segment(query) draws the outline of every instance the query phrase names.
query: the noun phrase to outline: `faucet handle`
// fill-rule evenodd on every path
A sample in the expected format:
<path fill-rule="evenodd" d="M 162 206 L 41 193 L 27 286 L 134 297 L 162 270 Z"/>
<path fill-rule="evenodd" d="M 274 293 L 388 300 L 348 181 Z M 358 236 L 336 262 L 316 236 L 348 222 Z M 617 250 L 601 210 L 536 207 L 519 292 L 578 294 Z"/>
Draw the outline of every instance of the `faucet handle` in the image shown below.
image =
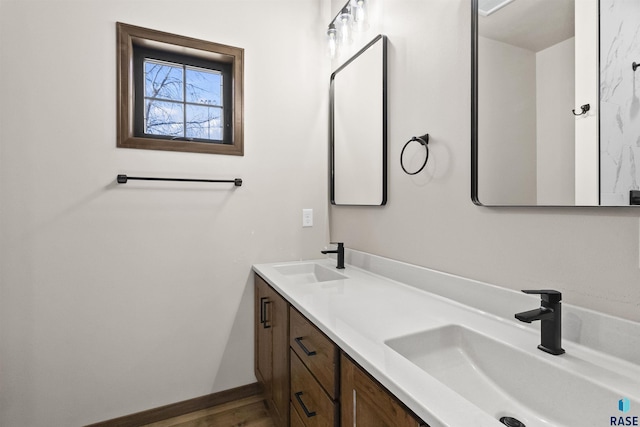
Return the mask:
<path fill-rule="evenodd" d="M 541 295 L 542 300 L 547 302 L 554 303 L 559 303 L 562 299 L 562 293 L 556 290 L 546 289 L 541 290 L 522 290 L 523 293 L 530 294 L 534 294 Z"/>
<path fill-rule="evenodd" d="M 339 246 L 337 247 L 341 247 L 345 244 L 342 242 L 330 242 L 330 244 L 335 244 Z"/>

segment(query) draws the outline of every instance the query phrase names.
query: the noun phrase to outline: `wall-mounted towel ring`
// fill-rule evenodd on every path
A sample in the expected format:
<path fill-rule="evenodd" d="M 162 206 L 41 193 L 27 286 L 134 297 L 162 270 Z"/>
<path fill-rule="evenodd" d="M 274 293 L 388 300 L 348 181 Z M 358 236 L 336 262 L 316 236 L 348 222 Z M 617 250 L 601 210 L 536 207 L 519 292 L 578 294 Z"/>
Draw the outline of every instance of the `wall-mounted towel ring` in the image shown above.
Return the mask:
<path fill-rule="evenodd" d="M 586 114 L 590 109 L 590 104 L 585 104 L 580 107 L 581 111 L 580 113 L 576 114 L 575 109 L 573 110 L 572 111 L 575 116 L 580 116 Z"/>
<path fill-rule="evenodd" d="M 402 149 L 400 159 L 400 163 L 403 170 L 406 174 L 410 175 L 414 175 L 422 171 L 426 165 L 429 157 L 429 151 L 428 147 L 429 135 L 425 134 L 419 137 L 413 137 L 406 143 Z M 416 141 L 421 144 L 425 148 L 426 152 L 425 158 L 423 163 L 421 167 L 417 171 L 413 172 L 408 172 L 404 165 L 403 158 L 405 150 L 409 144 L 414 141 Z"/>
<path fill-rule="evenodd" d="M 632 64 L 632 68 L 634 72 L 636 71 L 639 66 L 640 68 L 640 63 L 633 62 Z"/>

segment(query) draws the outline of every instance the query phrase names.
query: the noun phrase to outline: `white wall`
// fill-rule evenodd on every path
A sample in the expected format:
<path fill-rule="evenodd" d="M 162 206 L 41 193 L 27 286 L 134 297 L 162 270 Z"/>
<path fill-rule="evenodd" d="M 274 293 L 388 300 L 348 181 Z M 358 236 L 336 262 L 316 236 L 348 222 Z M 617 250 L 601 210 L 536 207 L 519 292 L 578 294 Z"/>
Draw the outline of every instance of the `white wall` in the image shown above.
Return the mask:
<path fill-rule="evenodd" d="M 331 208 L 331 239 L 345 242 L 348 247 L 488 282 L 511 289 L 554 288 L 563 291 L 565 302 L 640 321 L 640 275 L 638 245 L 640 211 L 602 208 L 489 208 L 474 206 L 470 199 L 470 8 L 468 0 L 385 0 L 384 31 L 389 36 L 389 201 L 385 207 L 356 208 L 339 206 Z M 425 171 L 413 177 L 403 174 L 398 161 L 401 148 L 409 136 L 429 132 L 431 156 Z"/>
<path fill-rule="evenodd" d="M 478 58 L 478 101 L 479 105 L 478 128 L 478 144 L 480 148 L 478 156 L 478 198 L 483 204 L 494 205 L 508 204 L 533 205 L 537 204 L 536 108 L 536 55 L 533 51 L 483 37 L 479 37 L 478 48 L 481 53 Z"/>
<path fill-rule="evenodd" d="M 159 1 L 111 0 L 64 1 L 0 0 L 0 199 L 2 203 L 0 257 L 0 423 L 3 427 L 68 426 L 95 422 L 254 382 L 253 365 L 253 291 L 250 267 L 252 263 L 318 257 L 327 240 L 327 86 L 329 70 L 319 35 L 327 19 L 321 0 L 173 0 Z M 116 21 L 245 48 L 245 157 L 115 148 L 116 77 Z M 114 183 L 116 174 L 244 179 L 244 185 L 237 189 L 225 184 Z M 301 228 L 301 208 L 314 208 L 314 228 Z"/>
<path fill-rule="evenodd" d="M 537 160 L 537 205 L 573 205 L 575 201 L 575 119 L 571 111 L 574 107 L 575 91 L 575 39 L 571 38 L 536 53 L 536 114 L 537 130 L 536 134 Z"/>
<path fill-rule="evenodd" d="M 575 119 L 575 135 L 576 139 L 575 154 L 575 173 L 576 205 L 595 206 L 603 204 L 599 195 L 601 168 L 603 164 L 599 151 L 602 140 L 599 134 L 599 65 L 598 59 L 599 25 L 599 0 L 583 0 L 575 2 L 575 109 L 585 104 L 591 105 L 588 113 Z M 606 7 L 603 1 L 600 10 L 605 11 Z"/>

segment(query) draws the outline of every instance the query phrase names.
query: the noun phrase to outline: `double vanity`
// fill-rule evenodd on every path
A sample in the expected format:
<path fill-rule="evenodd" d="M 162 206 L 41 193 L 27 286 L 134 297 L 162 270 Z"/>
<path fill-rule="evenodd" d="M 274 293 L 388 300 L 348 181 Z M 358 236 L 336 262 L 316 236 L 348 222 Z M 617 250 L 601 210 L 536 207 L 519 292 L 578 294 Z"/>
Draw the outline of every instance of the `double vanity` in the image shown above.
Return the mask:
<path fill-rule="evenodd" d="M 522 323 L 513 316 L 541 304 L 538 297 L 348 249 L 344 269 L 337 270 L 335 259 L 254 265 L 256 298 L 256 375 L 263 386 L 278 426 L 421 426 L 439 427 L 523 425 L 528 427 L 611 426 L 612 418 L 640 416 L 640 324 L 565 304 L 562 347 L 567 353 L 555 356 L 539 350 L 541 322 Z M 624 398 L 631 410 L 624 413 L 617 407 Z"/>

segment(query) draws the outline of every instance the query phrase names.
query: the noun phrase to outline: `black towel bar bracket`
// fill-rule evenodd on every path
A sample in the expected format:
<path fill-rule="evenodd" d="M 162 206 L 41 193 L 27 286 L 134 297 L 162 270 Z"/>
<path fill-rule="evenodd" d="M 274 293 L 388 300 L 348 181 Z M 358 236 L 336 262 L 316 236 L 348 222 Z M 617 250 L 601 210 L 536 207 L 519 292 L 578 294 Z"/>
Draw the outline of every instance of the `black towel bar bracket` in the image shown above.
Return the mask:
<path fill-rule="evenodd" d="M 639 66 L 640 68 L 640 63 L 633 62 L 632 64 L 632 68 L 634 72 L 636 71 Z"/>
<path fill-rule="evenodd" d="M 168 178 L 146 177 L 134 177 L 128 176 L 124 174 L 118 174 L 117 177 L 117 184 L 124 184 L 131 180 L 159 181 L 186 182 L 198 182 L 221 183 L 233 183 L 237 187 L 242 186 L 243 182 L 241 178 L 237 178 L 230 180 L 213 180 L 201 179 L 179 178 Z"/>

